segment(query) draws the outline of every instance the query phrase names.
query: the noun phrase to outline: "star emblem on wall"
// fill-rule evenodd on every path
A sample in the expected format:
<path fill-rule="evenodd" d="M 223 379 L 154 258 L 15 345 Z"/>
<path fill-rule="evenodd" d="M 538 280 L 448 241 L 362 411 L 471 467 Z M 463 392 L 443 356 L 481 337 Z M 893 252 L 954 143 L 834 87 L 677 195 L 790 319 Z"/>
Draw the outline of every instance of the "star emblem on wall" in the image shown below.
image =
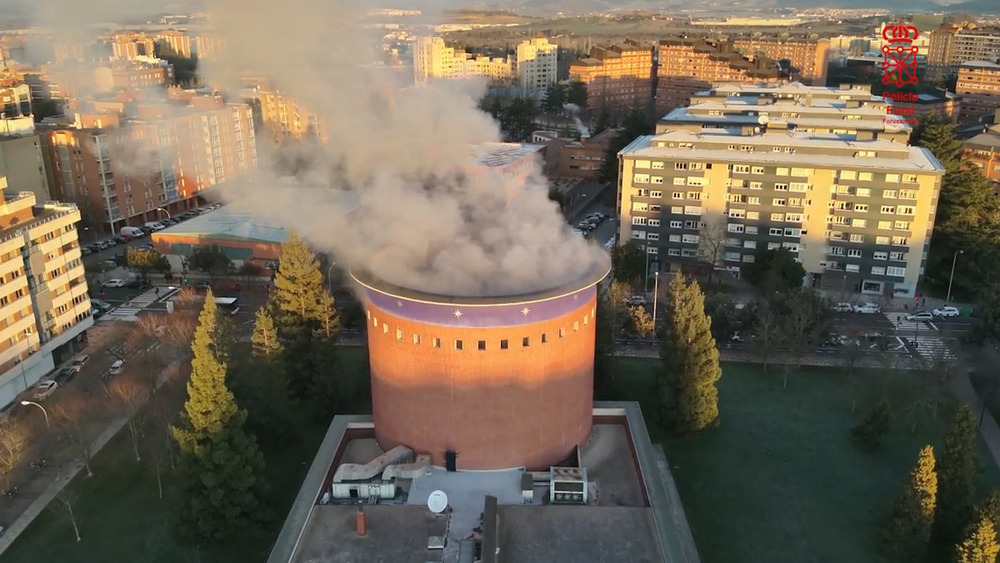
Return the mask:
<path fill-rule="evenodd" d="M 579 295 L 580 294 L 574 294 L 573 296 L 573 300 L 576 301 L 578 299 Z"/>
<path fill-rule="evenodd" d="M 456 318 L 457 319 L 462 317 L 463 315 L 462 311 L 458 309 L 456 309 L 453 314 Z"/>
<path fill-rule="evenodd" d="M 402 301 L 397 300 L 396 305 L 397 303 L 397 307 L 401 308 L 403 305 Z"/>
<path fill-rule="evenodd" d="M 526 317 L 530 313 L 530 309 L 528 307 L 524 307 L 521 311 L 522 315 Z"/>

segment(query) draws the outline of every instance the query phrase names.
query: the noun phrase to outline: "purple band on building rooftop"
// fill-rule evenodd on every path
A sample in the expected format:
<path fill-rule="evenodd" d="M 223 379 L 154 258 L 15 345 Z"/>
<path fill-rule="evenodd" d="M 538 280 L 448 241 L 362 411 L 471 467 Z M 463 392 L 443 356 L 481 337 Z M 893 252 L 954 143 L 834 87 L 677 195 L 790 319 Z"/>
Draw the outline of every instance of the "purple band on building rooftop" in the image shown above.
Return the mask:
<path fill-rule="evenodd" d="M 460 304 L 430 303 L 384 293 L 369 287 L 364 288 L 368 301 L 373 305 L 395 316 L 417 322 L 460 328 L 492 328 L 520 326 L 561 317 L 579 309 L 596 296 L 596 284 L 592 284 L 587 287 L 563 295 L 546 298 L 535 301 L 528 300 L 501 304 Z"/>

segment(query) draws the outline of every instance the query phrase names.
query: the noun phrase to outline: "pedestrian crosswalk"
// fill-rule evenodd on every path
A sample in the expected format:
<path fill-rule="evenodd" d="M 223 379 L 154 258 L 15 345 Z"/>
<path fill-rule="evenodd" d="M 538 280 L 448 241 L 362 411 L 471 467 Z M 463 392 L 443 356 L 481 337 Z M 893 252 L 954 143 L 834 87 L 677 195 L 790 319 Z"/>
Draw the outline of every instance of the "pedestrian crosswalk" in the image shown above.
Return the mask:
<path fill-rule="evenodd" d="M 898 336 L 909 342 L 916 350 L 920 357 L 933 361 L 941 360 L 953 361 L 957 358 L 944 340 L 940 336 L 940 332 L 935 324 L 931 321 L 909 321 L 905 319 L 905 315 L 889 313 L 887 317 L 896 328 Z"/>
<path fill-rule="evenodd" d="M 139 313 L 144 309 L 148 307 L 159 299 L 163 293 L 162 288 L 153 288 L 139 295 L 123 305 L 113 309 L 103 316 L 101 320 L 109 320 L 137 322 Z"/>

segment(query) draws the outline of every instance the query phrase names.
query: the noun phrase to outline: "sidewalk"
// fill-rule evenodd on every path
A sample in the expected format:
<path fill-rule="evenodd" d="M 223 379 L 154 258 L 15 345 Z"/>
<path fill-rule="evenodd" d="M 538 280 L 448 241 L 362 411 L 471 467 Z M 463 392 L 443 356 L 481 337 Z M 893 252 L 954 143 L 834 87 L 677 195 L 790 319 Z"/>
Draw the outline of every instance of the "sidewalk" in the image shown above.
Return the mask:
<path fill-rule="evenodd" d="M 12 522 L 8 525 L 0 539 L 0 556 L 4 552 L 31 523 L 59 494 L 79 473 L 85 467 L 81 461 L 75 461 L 66 472 L 60 471 L 56 476 L 53 482 Z M 100 451 L 128 422 L 128 418 L 122 417 L 111 421 L 102 433 L 94 440 L 92 460 Z M 168 379 L 174 376 L 180 366 L 180 362 L 176 361 L 164 369 L 163 373 L 157 383 L 157 390 Z"/>

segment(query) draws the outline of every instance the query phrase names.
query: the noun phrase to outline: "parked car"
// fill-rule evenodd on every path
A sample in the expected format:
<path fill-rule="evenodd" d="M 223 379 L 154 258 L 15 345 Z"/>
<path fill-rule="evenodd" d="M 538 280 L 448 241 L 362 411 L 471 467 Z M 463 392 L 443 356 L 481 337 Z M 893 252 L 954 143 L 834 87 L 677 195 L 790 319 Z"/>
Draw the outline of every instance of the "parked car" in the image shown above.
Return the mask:
<path fill-rule="evenodd" d="M 57 373 L 54 378 L 55 382 L 59 384 L 63 384 L 67 381 L 73 378 L 77 371 L 71 367 L 61 368 Z"/>
<path fill-rule="evenodd" d="M 946 306 L 937 308 L 932 311 L 932 315 L 935 317 L 949 318 L 950 317 L 959 317 L 961 313 L 956 307 L 950 306 Z"/>
<path fill-rule="evenodd" d="M 71 362 L 71 367 L 77 372 L 81 371 L 82 367 L 86 364 L 89 359 L 89 354 L 84 354 L 79 356 Z"/>
<path fill-rule="evenodd" d="M 118 375 L 122 372 L 124 365 L 124 360 L 119 359 L 114 362 L 109 369 L 108 374 L 112 376 Z"/>
<path fill-rule="evenodd" d="M 112 305 L 103 300 L 97 299 L 92 299 L 91 302 L 93 306 L 105 312 L 111 309 Z"/>
<path fill-rule="evenodd" d="M 32 396 L 32 399 L 36 401 L 43 401 L 54 393 L 57 389 L 59 385 L 56 381 L 50 379 L 46 379 L 39 382 L 36 387 L 36 390 Z"/>
<path fill-rule="evenodd" d="M 842 302 L 841 303 L 837 303 L 832 307 L 835 312 L 854 312 L 854 307 L 851 303 Z"/>
<path fill-rule="evenodd" d="M 97 307 L 92 307 L 91 312 L 92 317 L 96 320 L 97 319 L 98 319 L 104 315 L 104 311 Z"/>
<path fill-rule="evenodd" d="M 645 305 L 646 301 L 645 297 L 641 295 L 632 295 L 627 298 L 628 304 L 633 305 Z"/>
<path fill-rule="evenodd" d="M 869 302 L 854 306 L 854 312 L 862 314 L 876 314 L 880 312 L 880 307 L 875 303 Z"/>
<path fill-rule="evenodd" d="M 919 322 L 930 321 L 934 318 L 932 314 L 928 312 L 924 311 L 920 311 L 915 313 L 906 315 L 905 320 L 913 322 Z"/>
<path fill-rule="evenodd" d="M 103 283 L 103 287 L 108 288 L 121 288 L 125 287 L 126 283 L 124 280 L 115 278 L 116 279 L 110 279 Z"/>

